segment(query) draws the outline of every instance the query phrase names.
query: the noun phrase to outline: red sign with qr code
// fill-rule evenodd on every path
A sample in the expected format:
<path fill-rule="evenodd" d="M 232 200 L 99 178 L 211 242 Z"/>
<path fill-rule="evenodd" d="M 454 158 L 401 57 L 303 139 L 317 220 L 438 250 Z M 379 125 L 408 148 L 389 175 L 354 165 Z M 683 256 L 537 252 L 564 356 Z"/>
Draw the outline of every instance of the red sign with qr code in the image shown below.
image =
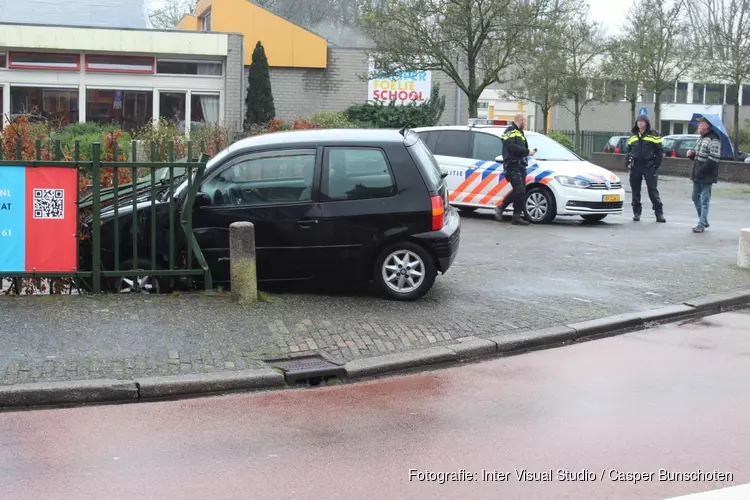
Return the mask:
<path fill-rule="evenodd" d="M 25 267 L 27 272 L 70 272 L 77 270 L 77 169 L 52 167 L 26 167 L 26 244 Z"/>

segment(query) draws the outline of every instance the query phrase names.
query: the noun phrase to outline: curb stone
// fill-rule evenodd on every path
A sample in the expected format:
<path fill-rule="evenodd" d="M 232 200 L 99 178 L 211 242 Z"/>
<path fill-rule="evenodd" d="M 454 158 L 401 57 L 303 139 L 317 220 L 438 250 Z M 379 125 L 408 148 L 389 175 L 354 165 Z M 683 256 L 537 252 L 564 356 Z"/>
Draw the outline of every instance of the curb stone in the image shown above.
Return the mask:
<path fill-rule="evenodd" d="M 283 375 L 271 369 L 251 369 L 253 370 L 230 371 L 205 374 L 195 374 L 159 377 L 153 377 L 137 379 L 135 381 L 139 389 L 139 399 L 142 400 L 195 394 L 257 389 L 284 386 L 285 382 Z"/>
<path fill-rule="evenodd" d="M 125 381 L 105 379 L 93 380 L 31 383 L 0 387 L 0 408 L 96 403 L 123 402 L 135 402 L 138 398 L 138 387 L 134 381 Z"/>
<path fill-rule="evenodd" d="M 496 336 L 486 339 L 471 337 L 460 339 L 454 344 L 353 360 L 343 365 L 349 379 L 388 374 L 425 366 L 450 363 L 491 356 L 495 354 L 511 354 L 531 349 L 550 347 L 599 336 L 616 334 L 644 328 L 656 324 L 695 318 L 732 310 L 750 304 L 750 288 L 735 292 L 714 294 L 689 300 L 681 304 L 651 310 L 619 315 L 538 330 Z M 222 392 L 286 387 L 284 375 L 267 367 L 248 370 L 160 377 L 149 377 L 132 380 L 113 380 L 107 379 L 76 381 L 30 383 L 0 387 L 0 409 L 94 403 L 129 403 L 169 397 L 187 397 Z"/>

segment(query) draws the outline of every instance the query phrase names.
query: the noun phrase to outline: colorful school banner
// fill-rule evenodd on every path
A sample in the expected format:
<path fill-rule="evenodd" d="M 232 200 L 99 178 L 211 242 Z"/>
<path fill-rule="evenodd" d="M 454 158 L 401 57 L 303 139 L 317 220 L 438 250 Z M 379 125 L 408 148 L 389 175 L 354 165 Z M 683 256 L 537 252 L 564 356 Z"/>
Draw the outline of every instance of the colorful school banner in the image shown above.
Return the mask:
<path fill-rule="evenodd" d="M 432 89 L 431 72 L 427 71 L 399 72 L 394 76 L 386 76 L 376 71 L 371 71 L 371 77 L 368 84 L 368 101 L 377 101 L 388 103 L 394 101 L 398 105 L 408 104 L 414 102 L 421 104 L 430 99 Z"/>
<path fill-rule="evenodd" d="M 42 167 L 26 167 L 20 166 L 0 166 L 0 275 L 4 272 L 74 272 L 77 267 L 77 174 L 74 168 Z"/>

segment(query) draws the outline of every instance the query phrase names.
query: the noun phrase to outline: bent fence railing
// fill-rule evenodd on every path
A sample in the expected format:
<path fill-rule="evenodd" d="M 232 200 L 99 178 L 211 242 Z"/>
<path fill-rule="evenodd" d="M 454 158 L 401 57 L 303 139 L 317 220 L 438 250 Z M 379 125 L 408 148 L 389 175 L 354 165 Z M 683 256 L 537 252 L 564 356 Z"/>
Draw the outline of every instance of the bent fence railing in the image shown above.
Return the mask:
<path fill-rule="evenodd" d="M 82 158 L 80 144 L 76 141 L 74 150 L 64 154 L 58 140 L 53 150 L 36 140 L 35 151 L 18 139 L 15 154 L 3 156 L 3 144 L 0 140 L 0 283 L 7 278 L 17 293 L 28 284 L 47 279 L 96 293 L 113 288 L 102 285 L 124 278 L 152 277 L 169 280 L 171 286 L 178 279 L 187 280 L 191 286 L 194 279 L 201 278 L 206 289 L 212 288 L 211 273 L 193 232 L 192 209 L 208 158 L 201 146 L 199 158 L 193 158 L 193 143 L 186 143 L 187 157 L 176 162 L 174 143 L 159 149 L 156 143 L 151 144 L 151 162 L 125 161 L 116 142 L 107 144 L 104 153 L 100 143 L 93 143 L 90 158 Z M 168 228 L 161 229 L 168 234 L 168 245 L 158 245 L 157 204 L 168 204 Z M 107 241 L 102 241 L 103 210 L 110 225 Z M 132 240 L 132 248 L 122 248 L 122 237 Z M 133 140 L 130 158 L 136 158 L 137 143 Z M 120 268 L 124 262 L 133 263 L 128 270 Z M 150 260 L 150 269 L 137 265 Z M 147 227 L 146 234 L 139 234 L 141 227 Z M 158 157 L 166 157 L 167 161 L 156 161 Z M 102 258 L 106 249 L 107 259 Z"/>

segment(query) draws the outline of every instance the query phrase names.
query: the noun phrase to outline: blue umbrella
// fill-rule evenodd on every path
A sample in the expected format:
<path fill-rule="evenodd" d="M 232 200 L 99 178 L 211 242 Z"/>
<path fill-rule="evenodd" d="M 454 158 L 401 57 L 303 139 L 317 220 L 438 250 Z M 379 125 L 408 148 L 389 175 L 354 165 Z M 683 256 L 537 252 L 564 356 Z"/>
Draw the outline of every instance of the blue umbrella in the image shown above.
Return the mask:
<path fill-rule="evenodd" d="M 722 152 L 722 156 L 734 156 L 734 151 L 732 142 L 724 125 L 720 117 L 715 114 L 704 114 L 694 113 L 690 122 L 690 125 L 697 127 L 699 118 L 703 118 L 710 124 L 711 128 L 718 136 L 721 142 Z"/>

